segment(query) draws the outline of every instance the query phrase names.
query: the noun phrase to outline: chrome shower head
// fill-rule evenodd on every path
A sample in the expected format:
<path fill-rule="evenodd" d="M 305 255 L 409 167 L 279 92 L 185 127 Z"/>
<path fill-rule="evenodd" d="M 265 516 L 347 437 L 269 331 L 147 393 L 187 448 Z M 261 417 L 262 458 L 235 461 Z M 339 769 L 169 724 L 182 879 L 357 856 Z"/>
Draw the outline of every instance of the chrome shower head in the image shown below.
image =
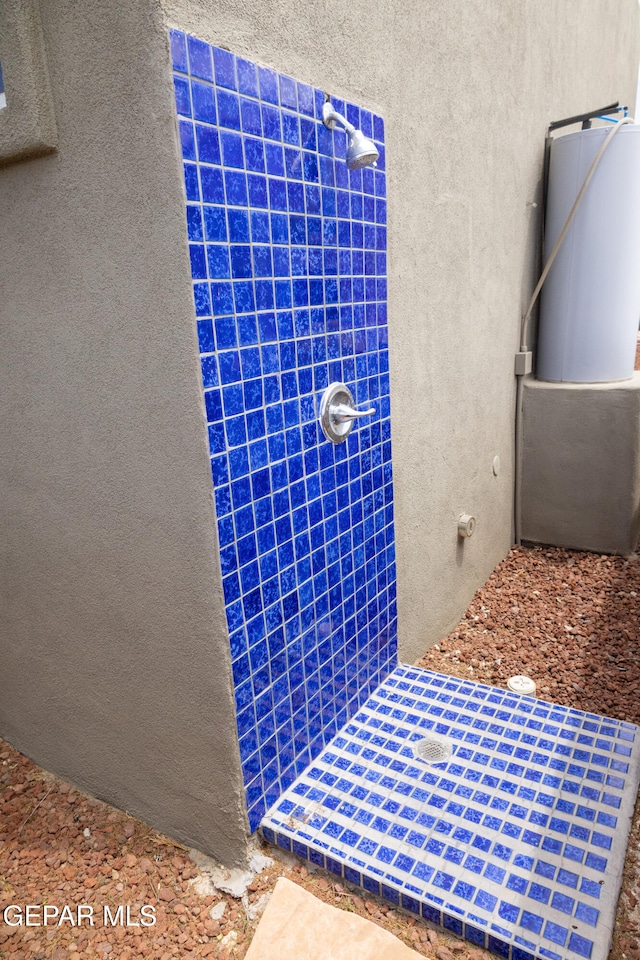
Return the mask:
<path fill-rule="evenodd" d="M 368 165 L 375 164 L 379 156 L 379 152 L 372 140 L 368 138 L 359 130 L 355 130 L 349 137 L 347 149 L 346 160 L 347 166 L 351 169 L 359 169 Z"/>
<path fill-rule="evenodd" d="M 369 165 L 375 165 L 379 156 L 379 152 L 373 141 L 365 136 L 362 131 L 358 130 L 333 108 L 332 104 L 328 101 L 323 104 L 322 120 L 327 128 L 332 130 L 338 122 L 345 129 L 348 139 L 346 157 L 346 161 L 348 169 L 360 169 Z"/>

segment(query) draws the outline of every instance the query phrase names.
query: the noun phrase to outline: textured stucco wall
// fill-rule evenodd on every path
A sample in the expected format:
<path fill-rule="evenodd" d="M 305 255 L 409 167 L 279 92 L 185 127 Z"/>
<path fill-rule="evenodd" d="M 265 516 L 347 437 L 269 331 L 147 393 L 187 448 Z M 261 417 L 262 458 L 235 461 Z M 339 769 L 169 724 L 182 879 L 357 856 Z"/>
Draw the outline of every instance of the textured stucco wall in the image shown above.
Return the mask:
<path fill-rule="evenodd" d="M 2 496 L 0 638 L 0 734 L 44 766 L 172 834 L 230 863 L 243 857 L 246 823 L 230 679 L 230 661 L 221 587 L 184 218 L 183 191 L 176 147 L 167 37 L 161 17 L 152 3 L 44 0 L 40 6 L 59 136 L 57 154 L 0 169 L 0 211 L 3 227 L 0 308 Z"/>
<path fill-rule="evenodd" d="M 567 0 L 392 4 L 359 0 L 292 5 L 279 0 L 112 0 L 41 0 L 40 10 L 59 139 L 58 153 L 0 170 L 3 245 L 0 278 L 2 381 L 2 562 L 0 732 L 37 761 L 187 841 L 231 862 L 243 853 L 244 822 L 202 405 L 165 30 L 171 24 L 375 110 L 386 119 L 389 184 L 389 302 L 401 645 L 405 660 L 416 656 L 456 620 L 471 595 L 511 544 L 514 354 L 520 311 L 531 286 L 537 244 L 539 185 L 543 140 L 547 122 L 619 98 L 631 100 L 636 85 L 639 6 L 634 2 Z M 463 510 L 478 516 L 477 534 L 462 547 L 456 537 L 456 518 Z M 495 454 L 503 463 L 497 478 L 490 469 Z"/>
<path fill-rule="evenodd" d="M 542 152 L 548 122 L 621 99 L 633 105 L 640 48 L 640 15 L 637 3 L 610 0 L 525 0 L 519 3 L 485 0 L 456 5 L 444 0 L 406 4 L 338 0 L 293 6 L 281 0 L 162 0 L 169 23 L 375 110 L 385 118 L 388 174 L 389 320 L 400 644 L 401 656 L 410 661 L 455 623 L 468 600 L 512 544 L 514 362 L 520 314 L 531 289 L 538 248 Z M 457 517 L 467 511 L 479 521 L 474 537 L 462 545 L 457 536 Z M 491 463 L 498 454 L 502 468 L 495 478 Z"/>
<path fill-rule="evenodd" d="M 627 381 L 603 384 L 545 383 L 531 379 L 525 384 L 523 402 L 523 499 L 522 536 L 527 540 L 571 548 L 628 555 L 635 550 L 640 530 L 640 372 Z"/>

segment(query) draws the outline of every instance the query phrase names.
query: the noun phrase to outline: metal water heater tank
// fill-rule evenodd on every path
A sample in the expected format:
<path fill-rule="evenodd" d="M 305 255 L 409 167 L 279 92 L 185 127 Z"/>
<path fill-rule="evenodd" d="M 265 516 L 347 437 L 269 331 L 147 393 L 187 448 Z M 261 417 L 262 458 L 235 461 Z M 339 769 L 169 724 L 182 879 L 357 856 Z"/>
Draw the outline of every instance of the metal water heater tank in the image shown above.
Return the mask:
<path fill-rule="evenodd" d="M 619 381 L 632 377 L 640 314 L 640 125 L 630 124 L 620 129 L 609 145 L 587 189 L 542 290 L 541 298 L 536 377 L 546 381 L 585 383 Z M 565 223 L 594 158 L 611 128 L 607 126 L 583 130 L 555 139 L 551 145 L 546 216 L 544 258 L 546 262 Z"/>

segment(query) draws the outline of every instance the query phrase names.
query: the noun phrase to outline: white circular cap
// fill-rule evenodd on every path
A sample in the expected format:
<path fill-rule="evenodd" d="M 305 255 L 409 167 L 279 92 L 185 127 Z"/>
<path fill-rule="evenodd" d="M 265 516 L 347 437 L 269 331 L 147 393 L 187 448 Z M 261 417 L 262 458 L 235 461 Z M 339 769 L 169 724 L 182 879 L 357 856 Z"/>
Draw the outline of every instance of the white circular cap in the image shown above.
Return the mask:
<path fill-rule="evenodd" d="M 507 687 L 512 691 L 521 694 L 531 696 L 535 696 L 536 692 L 536 683 L 530 678 L 523 675 L 517 675 L 510 678 L 507 682 Z"/>
<path fill-rule="evenodd" d="M 462 514 L 458 520 L 458 535 L 463 538 L 468 538 L 472 536 L 475 531 L 476 523 L 475 517 L 467 514 Z"/>

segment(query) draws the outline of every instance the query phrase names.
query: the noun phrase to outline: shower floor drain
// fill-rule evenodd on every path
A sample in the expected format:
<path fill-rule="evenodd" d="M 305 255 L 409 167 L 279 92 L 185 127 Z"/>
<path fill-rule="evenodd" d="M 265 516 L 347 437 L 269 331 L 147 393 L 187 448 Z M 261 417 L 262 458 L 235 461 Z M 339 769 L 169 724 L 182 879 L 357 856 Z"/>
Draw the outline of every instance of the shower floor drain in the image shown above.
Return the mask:
<path fill-rule="evenodd" d="M 264 837 L 348 881 L 509 960 L 607 960 L 640 770 L 640 738 L 637 726 L 417 668 L 398 666 L 268 813 L 260 825 Z M 418 754 L 425 742 L 453 748 L 449 760 L 424 762 Z"/>
<path fill-rule="evenodd" d="M 441 738 L 430 737 L 421 739 L 412 744 L 412 749 L 415 756 L 429 764 L 439 764 L 448 761 L 452 755 L 452 746 L 451 742 Z"/>

